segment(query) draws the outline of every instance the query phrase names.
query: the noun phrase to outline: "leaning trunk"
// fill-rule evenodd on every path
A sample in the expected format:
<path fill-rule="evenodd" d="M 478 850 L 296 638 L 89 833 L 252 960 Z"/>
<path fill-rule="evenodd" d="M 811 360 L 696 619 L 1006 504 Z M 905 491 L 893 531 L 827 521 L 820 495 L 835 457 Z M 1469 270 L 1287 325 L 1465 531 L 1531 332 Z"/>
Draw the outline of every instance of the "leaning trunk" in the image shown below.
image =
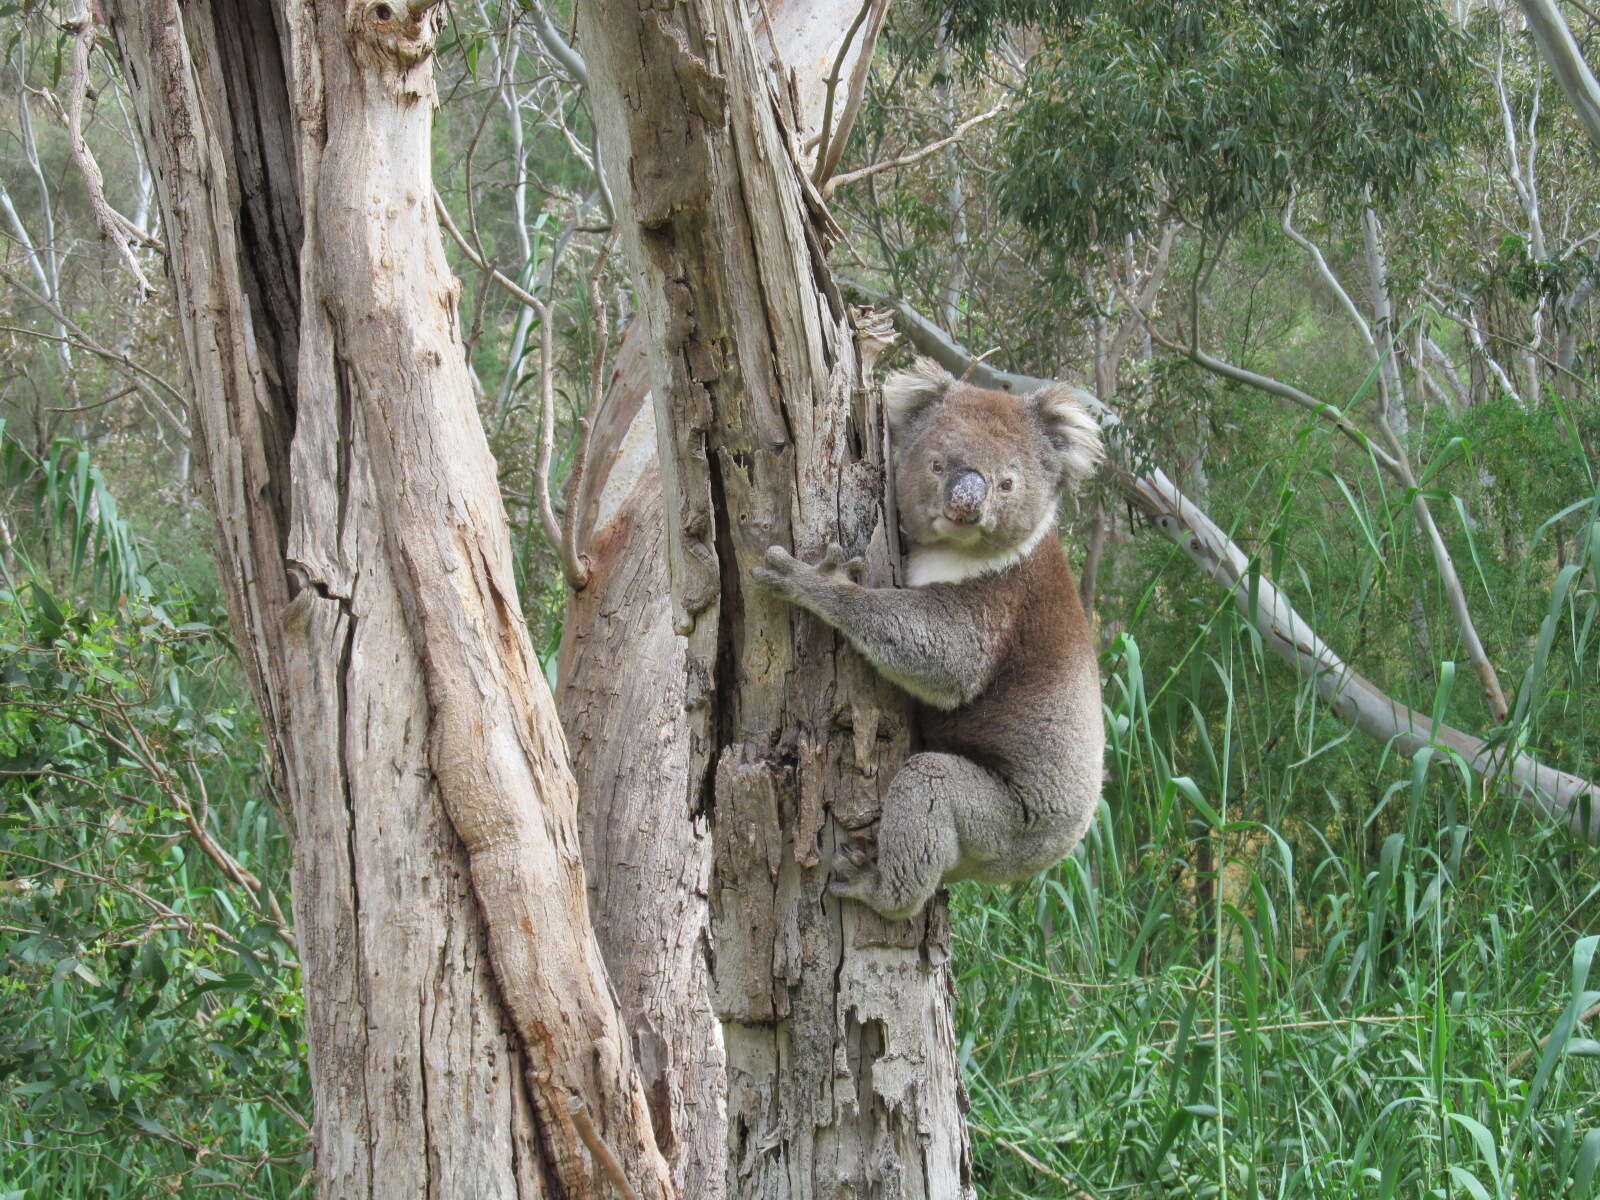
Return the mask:
<path fill-rule="evenodd" d="M 746 587 L 746 573 L 773 541 L 815 556 L 830 539 L 866 555 L 880 581 L 890 574 L 893 519 L 885 512 L 882 439 L 876 394 L 867 381 L 874 339 L 861 337 L 824 265 L 827 222 L 803 180 L 789 94 L 768 84 L 742 3 L 702 0 L 664 12 L 621 2 L 583 6 L 579 18 L 606 163 L 627 165 L 612 176 L 649 347 L 675 626 L 684 638 L 687 732 L 677 813 L 704 812 L 712 829 L 713 1002 L 723 1025 L 728 1077 L 727 1194 L 777 1197 L 871 1195 L 946 1198 L 971 1194 L 951 1022 L 945 912 L 937 903 L 913 923 L 884 923 L 868 910 L 824 897 L 824 861 L 843 830 L 867 823 L 906 749 L 906 706 L 832 633 Z"/>
<path fill-rule="evenodd" d="M 294 821 L 296 922 L 306 984 L 318 1192 L 329 1197 L 592 1195 L 600 1171 L 625 1170 L 637 1195 L 664 1198 L 671 1190 L 586 916 L 571 768 L 512 588 L 508 537 L 492 464 L 473 405 L 456 324 L 456 295 L 433 222 L 428 150 L 436 12 L 430 4 L 114 1 L 108 8 L 159 189 L 179 307 L 201 489 L 217 518 L 223 586 Z"/>

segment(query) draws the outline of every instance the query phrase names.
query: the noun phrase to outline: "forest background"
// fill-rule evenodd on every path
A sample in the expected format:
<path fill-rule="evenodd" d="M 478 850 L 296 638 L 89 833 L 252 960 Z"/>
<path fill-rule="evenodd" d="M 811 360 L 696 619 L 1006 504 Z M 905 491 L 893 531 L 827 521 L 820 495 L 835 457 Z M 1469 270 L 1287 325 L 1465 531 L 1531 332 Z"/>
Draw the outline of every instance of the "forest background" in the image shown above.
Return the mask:
<path fill-rule="evenodd" d="M 951 891 L 958 1027 L 977 1189 L 982 1196 L 1600 1196 L 1599 860 L 1585 842 L 1600 676 L 1600 409 L 1595 357 L 1600 198 L 1594 147 L 1514 5 L 1053 3 L 896 5 L 883 25 L 852 135 L 816 183 L 839 229 L 831 260 L 851 301 L 894 311 L 899 337 L 884 361 L 937 352 L 985 380 L 1071 378 L 1116 411 L 1113 465 L 1064 511 L 1063 534 L 1099 625 L 1110 752 L 1101 817 L 1079 853 L 1035 881 Z M 305 1194 L 309 1095 L 285 825 L 212 565 L 213 519 L 194 499 L 183 371 L 153 187 L 110 42 L 82 12 L 8 4 L 0 82 L 0 674 L 0 1197 Z M 495 455 L 533 641 L 554 685 L 573 557 L 560 543 L 583 422 L 636 308 L 564 10 L 482 2 L 453 6 L 439 49 L 433 173 L 450 219 L 469 363 Z M 1455 731 L 1412 746 L 1326 693 L 1328 654 L 1371 689 Z M 1518 801 L 1509 762 L 1523 752 L 1568 775 L 1565 810 Z M 1600 20 L 1571 4 L 1562 11 L 1590 62 Z"/>

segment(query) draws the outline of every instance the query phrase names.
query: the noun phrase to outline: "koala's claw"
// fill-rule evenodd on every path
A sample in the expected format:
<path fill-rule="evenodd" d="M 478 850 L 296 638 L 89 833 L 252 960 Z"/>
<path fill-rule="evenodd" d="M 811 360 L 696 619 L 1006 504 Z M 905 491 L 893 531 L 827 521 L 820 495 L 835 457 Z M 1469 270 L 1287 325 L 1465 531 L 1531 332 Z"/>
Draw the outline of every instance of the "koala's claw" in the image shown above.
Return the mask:
<path fill-rule="evenodd" d="M 825 575 L 842 575 L 852 582 L 859 582 L 865 567 L 865 559 L 859 556 L 846 559 L 844 549 L 837 542 L 828 544 L 823 560 L 818 564 L 818 570 Z"/>
<path fill-rule="evenodd" d="M 778 545 L 771 545 L 766 552 L 764 569 L 782 575 L 792 574 L 801 563 L 783 547 Z"/>
<path fill-rule="evenodd" d="M 801 564 L 781 546 L 773 545 L 766 552 L 764 564 L 753 568 L 750 573 L 755 581 L 781 595 L 787 595 L 792 581 Z"/>
<path fill-rule="evenodd" d="M 827 890 L 830 895 L 848 898 L 862 899 L 873 892 L 877 875 L 877 867 L 867 845 L 858 841 L 848 841 L 837 846 L 832 859 Z"/>

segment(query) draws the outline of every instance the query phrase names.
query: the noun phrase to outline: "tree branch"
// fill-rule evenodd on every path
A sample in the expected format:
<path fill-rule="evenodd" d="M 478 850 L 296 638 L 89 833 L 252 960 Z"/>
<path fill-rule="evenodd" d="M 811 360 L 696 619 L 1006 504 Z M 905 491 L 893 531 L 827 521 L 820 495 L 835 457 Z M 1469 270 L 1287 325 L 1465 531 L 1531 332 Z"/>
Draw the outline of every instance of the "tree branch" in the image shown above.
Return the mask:
<path fill-rule="evenodd" d="M 186 444 L 189 438 L 188 424 L 162 402 L 148 384 L 152 384 L 172 397 L 182 409 L 187 407 L 187 398 L 181 391 L 158 375 L 121 353 L 102 346 L 68 317 L 59 305 L 29 287 L 7 271 L 0 269 L 0 277 L 46 311 L 67 334 L 57 335 L 11 327 L 15 332 L 21 332 L 40 339 L 79 347 L 127 371 L 136 387 L 151 404 L 153 410 Z"/>
<path fill-rule="evenodd" d="M 540 438 L 535 470 L 536 495 L 539 519 L 547 539 L 557 556 L 569 585 L 575 590 L 581 590 L 588 581 L 589 569 L 577 547 L 575 529 L 565 530 L 554 512 L 550 491 L 549 476 L 553 452 L 555 417 L 554 390 L 554 314 L 552 308 L 492 266 L 482 254 L 466 240 L 454 223 L 440 197 L 435 192 L 435 209 L 441 223 L 466 256 L 503 288 L 538 314 L 540 321 L 540 374 L 541 420 Z M 575 525 L 575 515 L 569 506 L 568 523 Z M 603 253 L 596 267 L 597 271 L 604 261 Z"/>
<path fill-rule="evenodd" d="M 1527 22 L 1541 53 L 1573 106 L 1591 142 L 1600 150 L 1600 86 L 1584 59 L 1554 0 L 1520 0 Z"/>
<path fill-rule="evenodd" d="M 871 58 L 871 52 L 888 7 L 888 0 L 864 0 L 843 38 L 828 79 L 813 180 L 819 187 L 827 180 L 837 166 L 861 102 Z M 834 101 L 843 68 L 856 37 L 865 22 L 866 29 L 862 36 L 863 46 L 855 61 L 837 128 L 833 124 Z"/>
<path fill-rule="evenodd" d="M 1285 382 L 1249 370 L 1217 358 L 1196 347 L 1181 345 L 1163 336 L 1150 321 L 1148 327 L 1153 341 L 1164 348 L 1184 355 L 1197 364 L 1217 375 L 1285 399 L 1310 412 L 1327 420 L 1342 433 L 1374 458 L 1382 468 L 1399 478 L 1400 463 L 1344 416 L 1343 412 L 1333 405 L 1319 400 Z"/>
<path fill-rule="evenodd" d="M 65 114 L 70 154 L 84 183 L 90 206 L 103 235 L 113 246 L 139 286 L 141 296 L 154 295 L 154 289 L 132 251 L 132 241 L 144 239 L 133 223 L 114 210 L 106 198 L 102 173 L 83 136 L 83 111 L 88 88 L 89 59 L 95 38 L 94 10 L 89 0 L 80 0 L 76 12 L 62 27 L 73 34 L 68 99 Z"/>
<path fill-rule="evenodd" d="M 860 181 L 876 174 L 912 165 L 959 141 L 971 129 L 1009 110 L 1013 105 L 1007 99 L 987 111 L 967 119 L 955 126 L 949 134 L 918 149 L 889 160 L 873 164 L 829 178 L 822 183 L 820 191 L 824 200 L 830 199 L 837 189 Z"/>

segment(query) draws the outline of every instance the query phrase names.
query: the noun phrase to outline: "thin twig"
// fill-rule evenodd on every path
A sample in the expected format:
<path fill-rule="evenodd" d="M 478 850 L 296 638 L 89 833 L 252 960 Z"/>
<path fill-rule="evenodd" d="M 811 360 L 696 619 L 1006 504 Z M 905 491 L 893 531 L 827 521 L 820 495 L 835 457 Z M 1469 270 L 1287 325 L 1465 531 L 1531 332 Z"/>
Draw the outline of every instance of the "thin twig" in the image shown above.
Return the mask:
<path fill-rule="evenodd" d="M 824 199 L 830 199 L 836 190 L 877 174 L 915 164 L 960 140 L 971 129 L 1009 110 L 1012 106 L 1010 101 L 1006 100 L 987 111 L 967 119 L 954 127 L 949 134 L 918 149 L 889 160 L 877 163 L 832 177 L 822 183 L 820 189 Z"/>
<path fill-rule="evenodd" d="M 469 260 L 486 272 L 492 280 L 521 302 L 542 315 L 546 308 L 545 304 L 489 263 L 464 237 L 450 215 L 440 195 L 435 191 L 435 210 L 444 228 Z"/>
<path fill-rule="evenodd" d="M 7 271 L 0 269 L 0 277 L 46 311 L 71 337 L 46 334 L 39 331 L 7 326 L 8 331 L 26 334 L 46 341 L 61 342 L 79 347 L 107 361 L 121 366 L 134 376 L 147 381 L 169 394 L 180 406 L 187 407 L 187 399 L 179 389 L 125 355 L 100 345 L 66 315 L 60 306 L 22 282 Z M 140 392 L 149 400 L 157 414 L 184 440 L 189 440 L 187 426 L 149 388 L 141 385 Z"/>

